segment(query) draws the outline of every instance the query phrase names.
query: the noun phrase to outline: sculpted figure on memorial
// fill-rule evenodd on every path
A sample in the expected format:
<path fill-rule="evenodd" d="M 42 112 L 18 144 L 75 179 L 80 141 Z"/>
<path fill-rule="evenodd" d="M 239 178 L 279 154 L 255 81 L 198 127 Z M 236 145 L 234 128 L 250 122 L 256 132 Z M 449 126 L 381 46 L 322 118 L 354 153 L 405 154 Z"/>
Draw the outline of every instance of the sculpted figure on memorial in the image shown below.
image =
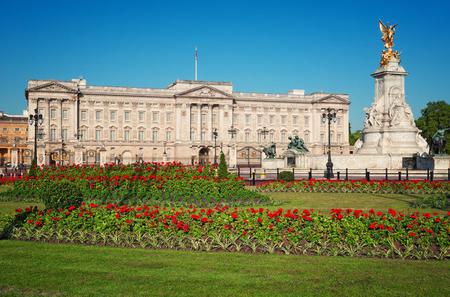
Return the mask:
<path fill-rule="evenodd" d="M 305 152 L 309 152 L 309 151 L 306 147 L 304 141 L 296 135 L 293 137 L 289 137 L 287 138 L 291 141 L 290 142 L 288 145 L 288 149 L 293 149 L 303 153 Z"/>
<path fill-rule="evenodd" d="M 397 125 L 411 126 L 415 127 L 415 125 L 410 107 L 401 100 L 400 101 L 400 97 L 395 97 L 390 108 L 389 109 L 388 113 L 390 120 L 390 126 L 399 126 Z"/>
<path fill-rule="evenodd" d="M 392 48 L 394 45 L 393 39 L 394 41 L 395 27 L 398 25 L 385 25 L 380 19 L 379 24 L 380 30 L 382 34 L 382 38 L 381 39 L 383 42 L 386 49 L 382 51 L 380 65 L 383 66 L 387 65 L 389 61 L 393 58 L 400 60 L 400 55 L 398 51 L 394 51 Z"/>
<path fill-rule="evenodd" d="M 381 127 L 382 123 L 382 112 L 379 111 L 376 103 L 373 103 L 371 107 L 365 109 L 366 116 L 365 125 L 366 128 L 373 127 Z"/>

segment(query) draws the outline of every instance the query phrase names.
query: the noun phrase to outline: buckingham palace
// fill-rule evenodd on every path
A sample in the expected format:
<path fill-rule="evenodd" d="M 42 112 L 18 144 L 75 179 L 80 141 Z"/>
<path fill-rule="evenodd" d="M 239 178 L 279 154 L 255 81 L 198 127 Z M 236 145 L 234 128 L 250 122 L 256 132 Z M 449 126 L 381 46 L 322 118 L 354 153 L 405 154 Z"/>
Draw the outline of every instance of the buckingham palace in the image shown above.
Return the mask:
<path fill-rule="evenodd" d="M 230 166 L 258 166 L 263 158 L 262 147 L 275 142 L 277 155 L 282 155 L 286 149 L 290 136 L 297 135 L 303 139 L 312 155 L 325 155 L 328 138 L 327 127 L 321 120 L 323 111 L 331 106 L 336 112 L 336 122 L 332 124 L 330 136 L 333 154 L 349 154 L 349 96 L 345 94 L 334 94 L 321 92 L 307 93 L 303 90 L 295 89 L 283 94 L 239 92 L 233 90 L 233 83 L 190 80 L 178 80 L 163 88 L 141 88 L 88 85 L 86 79 L 74 79 L 70 81 L 52 80 L 29 80 L 25 93 L 28 105 L 28 113 L 43 115 L 37 129 L 37 164 L 102 164 L 110 162 L 124 163 L 162 161 L 180 161 L 187 164 L 210 162 L 223 151 Z M 28 148 L 34 150 L 35 128 L 28 130 Z"/>

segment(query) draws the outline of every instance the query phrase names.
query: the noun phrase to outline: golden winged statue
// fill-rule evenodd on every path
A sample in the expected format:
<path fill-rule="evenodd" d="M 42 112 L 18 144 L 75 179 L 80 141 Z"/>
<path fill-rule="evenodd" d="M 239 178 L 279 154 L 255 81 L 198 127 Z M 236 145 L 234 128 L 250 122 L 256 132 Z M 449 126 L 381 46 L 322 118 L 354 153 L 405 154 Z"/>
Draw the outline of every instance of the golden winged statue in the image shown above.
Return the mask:
<path fill-rule="evenodd" d="M 397 51 L 393 51 L 392 48 L 394 45 L 394 39 L 395 29 L 397 25 L 385 25 L 380 19 L 379 23 L 379 27 L 382 34 L 382 38 L 380 39 L 384 42 L 384 46 L 386 49 L 382 51 L 381 60 L 380 65 L 383 66 L 387 65 L 390 60 L 394 57 L 399 60 L 400 60 L 400 55 Z"/>

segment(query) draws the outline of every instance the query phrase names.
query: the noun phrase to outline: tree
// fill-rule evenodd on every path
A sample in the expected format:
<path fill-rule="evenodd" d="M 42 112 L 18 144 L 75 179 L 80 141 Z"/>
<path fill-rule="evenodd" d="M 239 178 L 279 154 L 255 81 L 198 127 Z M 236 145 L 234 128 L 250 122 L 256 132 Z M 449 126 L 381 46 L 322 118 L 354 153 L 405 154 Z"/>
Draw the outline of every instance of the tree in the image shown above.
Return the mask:
<path fill-rule="evenodd" d="M 350 145 L 354 145 L 356 141 L 360 138 L 361 132 L 361 130 L 358 130 L 352 133 L 351 130 L 351 126 L 349 122 L 349 143 Z"/>
<path fill-rule="evenodd" d="M 218 171 L 218 176 L 220 179 L 229 177 L 228 176 L 228 170 L 226 162 L 224 153 L 221 151 L 220 155 L 220 159 Z"/>
<path fill-rule="evenodd" d="M 438 101 L 436 102 L 428 102 L 425 108 L 421 110 L 421 116 L 415 121 L 418 128 L 422 130 L 421 134 L 426 140 L 430 146 L 432 142 L 432 137 L 436 131 L 440 128 L 450 128 L 450 105 L 443 101 Z M 450 133 L 449 130 L 446 134 L 446 146 L 445 150 L 448 155 L 450 152 Z"/>

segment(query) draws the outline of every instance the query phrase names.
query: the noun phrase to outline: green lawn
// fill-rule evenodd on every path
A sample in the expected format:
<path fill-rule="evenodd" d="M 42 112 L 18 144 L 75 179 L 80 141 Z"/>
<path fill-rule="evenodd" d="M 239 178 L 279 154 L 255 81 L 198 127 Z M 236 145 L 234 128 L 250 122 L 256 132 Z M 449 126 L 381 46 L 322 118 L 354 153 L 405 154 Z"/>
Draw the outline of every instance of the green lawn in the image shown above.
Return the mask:
<path fill-rule="evenodd" d="M 384 194 L 343 193 L 286 193 L 278 192 L 276 193 L 265 193 L 273 198 L 275 205 L 268 208 L 276 209 L 280 207 L 287 208 L 313 208 L 319 210 L 328 212 L 332 208 L 350 208 L 367 210 L 371 208 L 384 211 L 390 208 L 402 211 L 412 212 L 417 210 L 421 212 L 432 212 L 437 211 L 443 213 L 446 211 L 428 208 L 416 209 L 411 207 L 409 203 L 425 195 Z M 43 207 L 43 203 L 31 202 L 9 201 L 0 201 L 0 215 L 14 213 L 15 209 L 19 207 L 24 208 L 33 205 Z"/>
<path fill-rule="evenodd" d="M 425 196 L 421 195 L 393 194 L 375 194 L 353 193 L 289 193 L 277 192 L 275 193 L 267 193 L 276 202 L 276 206 L 274 208 L 280 207 L 287 208 L 311 208 L 323 211 L 328 211 L 332 208 L 347 208 L 367 210 L 371 208 L 384 211 L 391 208 L 401 211 L 411 212 L 415 211 L 426 212 L 432 212 L 437 211 L 445 214 L 445 211 L 431 208 L 416 209 L 411 207 L 410 203 Z"/>
<path fill-rule="evenodd" d="M 0 295 L 5 296 L 212 296 L 421 296 L 450 296 L 450 289 L 448 282 L 450 271 L 448 261 L 409 261 L 381 259 L 307 256 L 291 256 L 256 254 L 191 252 L 177 251 L 132 249 L 26 242 L 5 240 L 0 242 Z"/>

